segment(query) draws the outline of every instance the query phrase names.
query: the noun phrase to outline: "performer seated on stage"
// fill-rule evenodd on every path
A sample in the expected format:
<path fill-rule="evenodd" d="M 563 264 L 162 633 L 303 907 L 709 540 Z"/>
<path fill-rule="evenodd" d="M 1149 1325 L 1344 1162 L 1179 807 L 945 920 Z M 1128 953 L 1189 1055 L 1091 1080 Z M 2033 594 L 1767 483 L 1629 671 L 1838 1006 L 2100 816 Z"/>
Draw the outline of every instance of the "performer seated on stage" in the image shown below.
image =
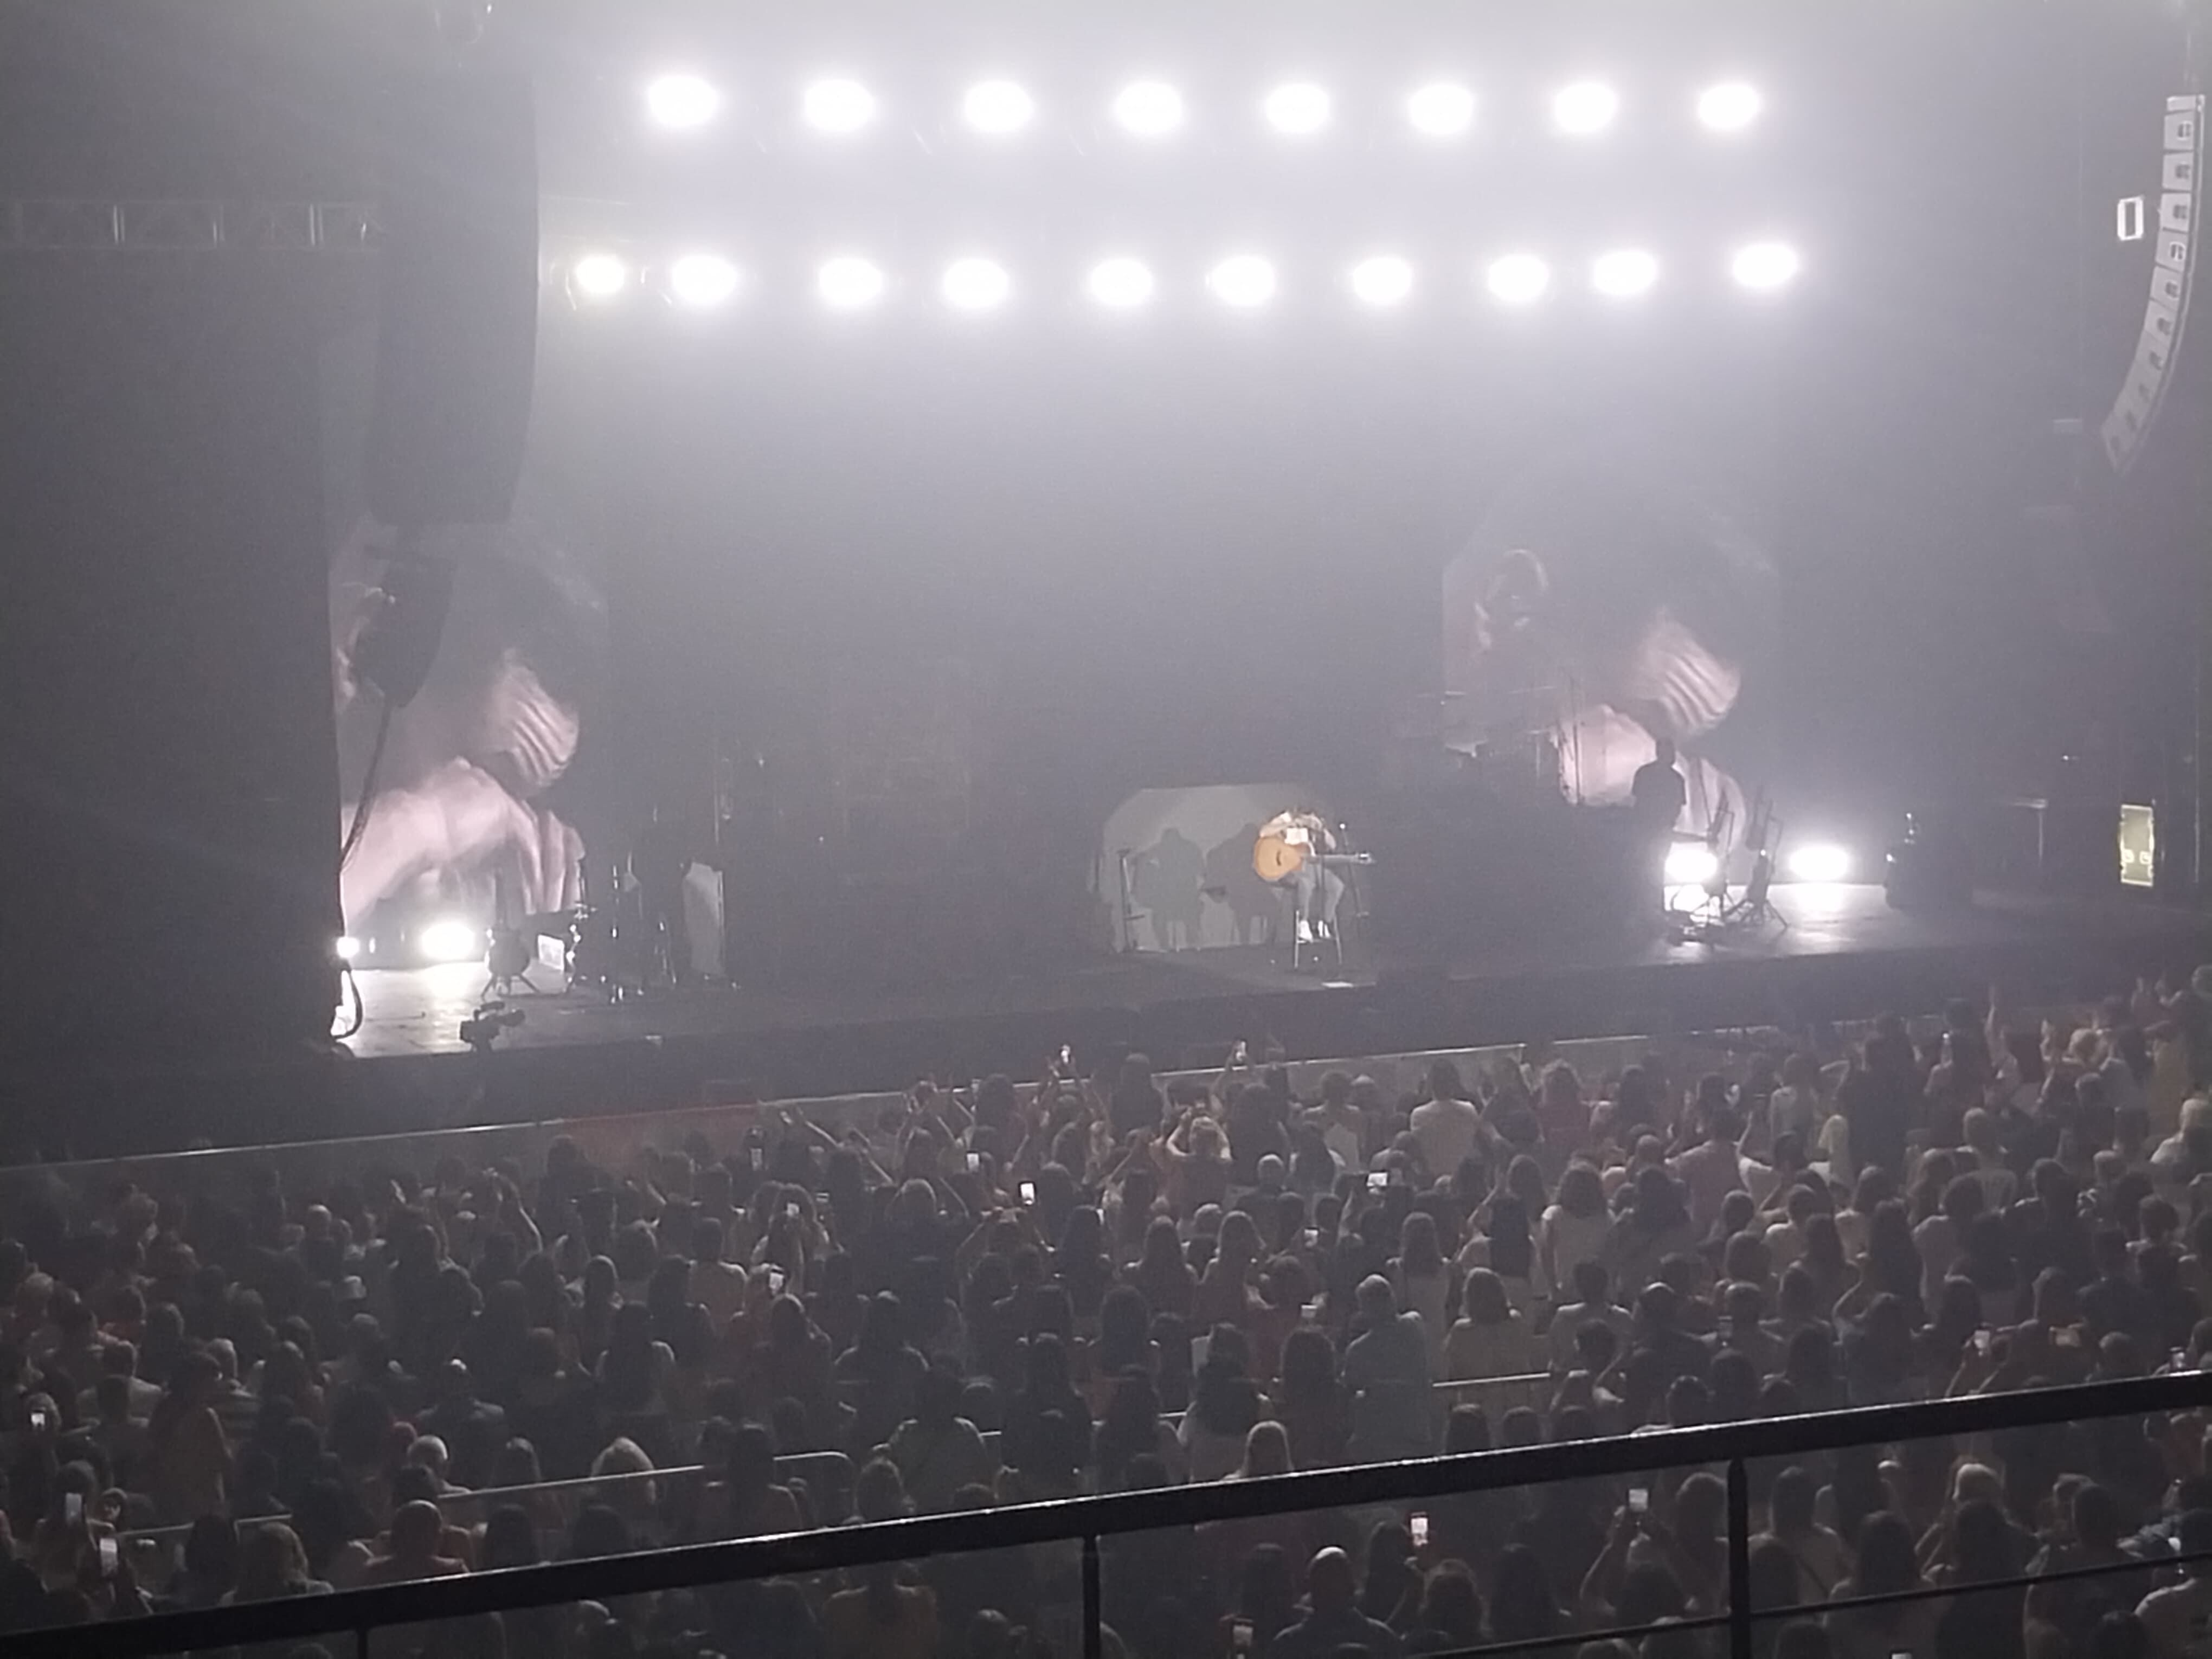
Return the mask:
<path fill-rule="evenodd" d="M 1334 937 L 1338 905 L 1346 888 L 1343 878 L 1318 858 L 1308 857 L 1289 875 L 1273 883 L 1292 896 L 1295 936 L 1300 944 Z M 1275 838 L 1310 853 L 1331 853 L 1338 850 L 1335 837 L 1323 820 L 1314 813 L 1292 809 L 1277 815 L 1260 828 L 1260 839 Z"/>

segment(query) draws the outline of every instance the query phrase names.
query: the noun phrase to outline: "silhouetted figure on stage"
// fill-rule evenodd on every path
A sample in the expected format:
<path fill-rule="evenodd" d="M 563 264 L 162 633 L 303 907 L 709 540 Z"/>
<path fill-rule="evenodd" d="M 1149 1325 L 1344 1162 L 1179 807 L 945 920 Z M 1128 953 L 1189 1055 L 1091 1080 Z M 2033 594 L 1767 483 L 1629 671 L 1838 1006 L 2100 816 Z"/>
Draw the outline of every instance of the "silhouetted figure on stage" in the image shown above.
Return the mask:
<path fill-rule="evenodd" d="M 1155 942 L 1161 950 L 1176 951 L 1197 947 L 1203 912 L 1202 889 L 1206 877 L 1203 851 L 1176 829 L 1169 827 L 1152 847 L 1139 854 L 1133 890 L 1139 902 L 1150 915 Z"/>
<path fill-rule="evenodd" d="M 664 967 L 670 982 L 680 982 L 689 976 L 690 956 L 684 924 L 684 879 L 691 861 L 680 828 L 672 816 L 657 805 L 634 842 L 631 857 L 632 873 L 638 884 L 648 951 Z"/>
<path fill-rule="evenodd" d="M 1274 890 L 1259 878 L 1253 867 L 1254 850 L 1261 830 L 1256 823 L 1249 823 L 1228 839 L 1212 848 L 1206 855 L 1205 872 L 1208 895 L 1218 897 L 1229 914 L 1236 945 L 1243 945 L 1262 938 L 1279 915 L 1279 908 Z"/>
<path fill-rule="evenodd" d="M 1650 877 L 1657 889 L 1660 910 L 1665 910 L 1665 867 L 1674 834 L 1687 799 L 1687 785 L 1675 767 L 1676 751 L 1673 740 L 1663 737 L 1657 739 L 1656 758 L 1638 769 L 1631 782 L 1631 810 L 1636 820 Z"/>

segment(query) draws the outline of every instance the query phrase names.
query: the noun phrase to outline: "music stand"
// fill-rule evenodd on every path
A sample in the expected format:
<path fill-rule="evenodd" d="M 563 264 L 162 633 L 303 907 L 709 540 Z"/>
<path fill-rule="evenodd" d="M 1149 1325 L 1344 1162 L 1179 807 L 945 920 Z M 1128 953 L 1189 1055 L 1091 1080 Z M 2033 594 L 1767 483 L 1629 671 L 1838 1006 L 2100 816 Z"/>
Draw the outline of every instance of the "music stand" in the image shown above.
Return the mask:
<path fill-rule="evenodd" d="M 1742 897 L 1723 913 L 1723 921 L 1728 927 L 1755 928 L 1778 925 L 1782 931 L 1790 931 L 1791 923 L 1770 899 L 1776 854 L 1783 828 L 1763 794 L 1754 810 L 1748 840 L 1755 855 L 1752 872 Z"/>
<path fill-rule="evenodd" d="M 1741 899 L 1727 908 L 1721 920 L 1729 927 L 1761 927 L 1777 924 L 1782 931 L 1790 931 L 1791 925 L 1787 917 L 1772 904 L 1770 895 L 1773 872 L 1773 854 L 1768 848 L 1761 848 L 1756 852 L 1752 876 Z"/>

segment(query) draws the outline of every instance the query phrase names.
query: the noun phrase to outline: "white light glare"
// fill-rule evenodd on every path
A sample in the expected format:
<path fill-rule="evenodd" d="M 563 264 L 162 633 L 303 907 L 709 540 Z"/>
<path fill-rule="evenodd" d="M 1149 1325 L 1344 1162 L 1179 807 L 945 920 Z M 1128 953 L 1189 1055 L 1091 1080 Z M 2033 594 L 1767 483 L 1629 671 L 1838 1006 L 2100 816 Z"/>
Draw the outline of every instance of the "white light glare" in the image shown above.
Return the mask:
<path fill-rule="evenodd" d="M 1498 258 L 1487 268 L 1486 284 L 1492 296 L 1503 302 L 1517 305 L 1533 302 L 1545 294 L 1550 284 L 1550 270 L 1543 260 L 1531 254 L 1516 253 Z"/>
<path fill-rule="evenodd" d="M 1102 306 L 1118 310 L 1131 309 L 1146 303 L 1154 293 L 1155 280 L 1150 269 L 1139 260 L 1127 256 L 1106 258 L 1093 267 L 1087 278 L 1086 289 L 1092 300 Z"/>
<path fill-rule="evenodd" d="M 1007 80 L 988 80 L 969 87 L 963 99 L 963 110 L 964 119 L 974 130 L 996 137 L 1016 132 L 1030 123 L 1036 109 L 1030 94 L 1018 84 Z"/>
<path fill-rule="evenodd" d="M 357 938 L 349 935 L 341 935 L 336 940 L 334 945 L 335 955 L 339 961 L 345 963 L 355 962 L 362 953 L 362 943 Z"/>
<path fill-rule="evenodd" d="M 1704 89 L 1698 100 L 1697 112 L 1700 123 L 1712 131 L 1726 132 L 1741 131 L 1752 125 L 1762 111 L 1763 100 L 1758 90 L 1744 82 L 1734 81 L 1717 84 Z"/>
<path fill-rule="evenodd" d="M 592 252 L 577 258 L 570 268 L 571 288 L 579 297 L 603 301 L 617 297 L 629 287 L 631 274 L 625 262 L 617 255 L 606 252 Z"/>
<path fill-rule="evenodd" d="M 1558 91 L 1552 104 L 1554 123 L 1562 131 L 1579 137 L 1598 133 L 1611 125 L 1619 112 L 1620 98 L 1613 88 L 1599 81 L 1581 81 Z"/>
<path fill-rule="evenodd" d="M 1735 281 L 1747 289 L 1766 291 L 1784 287 L 1797 275 L 1802 264 L 1796 250 L 1782 243 L 1763 242 L 1747 246 L 1736 251 L 1730 265 Z"/>
<path fill-rule="evenodd" d="M 941 279 L 941 294 L 947 303 L 957 310 L 978 312 L 996 308 L 1009 297 L 1012 280 L 1004 267 L 987 258 L 969 258 L 958 260 L 948 266 Z"/>
<path fill-rule="evenodd" d="M 836 310 L 854 310 L 869 307 L 882 298 L 887 283 L 882 270 L 863 258 L 843 256 L 827 260 L 817 272 L 817 291 L 823 302 Z"/>
<path fill-rule="evenodd" d="M 1700 887 L 1718 873 L 1720 863 L 1717 854 L 1711 848 L 1699 842 L 1681 842 L 1670 846 L 1665 859 L 1665 879 L 1669 885 Z"/>
<path fill-rule="evenodd" d="M 661 75 L 648 84 L 646 95 L 648 113 L 656 124 L 669 130 L 692 130 L 707 125 L 720 112 L 721 94 L 706 80 L 686 72 Z"/>
<path fill-rule="evenodd" d="M 1408 261 L 1395 256 L 1383 255 L 1369 258 L 1354 266 L 1350 275 L 1350 285 L 1355 296 L 1363 303 L 1372 307 L 1386 307 L 1398 305 L 1409 296 L 1413 284 L 1413 270 Z"/>
<path fill-rule="evenodd" d="M 455 963 L 472 961 L 484 957 L 486 951 L 486 931 L 463 919 L 450 917 L 434 921 L 424 927 L 417 937 L 418 951 L 428 961 L 434 963 Z"/>
<path fill-rule="evenodd" d="M 1601 294 L 1615 298 L 1634 297 L 1650 290 L 1657 281 L 1658 267 L 1656 258 L 1647 252 L 1632 248 L 1606 252 L 1593 263 L 1591 280 L 1593 288 Z"/>
<path fill-rule="evenodd" d="M 1793 848 L 1785 861 L 1791 878 L 1798 882 L 1833 884 L 1850 879 L 1853 861 L 1848 848 L 1834 844 L 1810 843 Z"/>
<path fill-rule="evenodd" d="M 677 259 L 669 270 L 669 292 L 683 305 L 701 309 L 719 306 L 731 298 L 738 285 L 738 271 L 729 261 L 712 253 L 692 253 Z"/>
<path fill-rule="evenodd" d="M 1182 94 L 1173 87 L 1159 81 L 1140 81 L 1126 87 L 1115 99 L 1111 111 L 1116 121 L 1131 134 L 1147 138 L 1162 137 L 1179 127 L 1185 118 Z"/>
<path fill-rule="evenodd" d="M 1292 82 L 1277 88 L 1268 94 L 1262 107 L 1267 119 L 1277 131 L 1289 136 L 1304 137 L 1316 134 L 1328 124 L 1331 114 L 1331 97 L 1324 88 L 1310 82 Z"/>
<path fill-rule="evenodd" d="M 1278 284 L 1274 267 L 1265 258 L 1254 255 L 1238 255 L 1223 260 L 1207 275 L 1206 285 L 1219 301 L 1232 307 L 1248 309 L 1260 307 L 1273 298 Z"/>
<path fill-rule="evenodd" d="M 840 136 L 855 133 L 871 123 L 876 116 L 876 100 L 865 86 L 851 79 L 827 79 L 808 85 L 803 97 L 803 114 L 808 124 L 823 132 Z"/>
<path fill-rule="evenodd" d="M 1448 82 L 1436 82 L 1421 87 L 1408 96 L 1406 107 L 1408 121 L 1419 131 L 1431 137 L 1443 138 L 1460 136 L 1470 129 L 1475 115 L 1475 100 L 1472 92 L 1463 86 Z"/>

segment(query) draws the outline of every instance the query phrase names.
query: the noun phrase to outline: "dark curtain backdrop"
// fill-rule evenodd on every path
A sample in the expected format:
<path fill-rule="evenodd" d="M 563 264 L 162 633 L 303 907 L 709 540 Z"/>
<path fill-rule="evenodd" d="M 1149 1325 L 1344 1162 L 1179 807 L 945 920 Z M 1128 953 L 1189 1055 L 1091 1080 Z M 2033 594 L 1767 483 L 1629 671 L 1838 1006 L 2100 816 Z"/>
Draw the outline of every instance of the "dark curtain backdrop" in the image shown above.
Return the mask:
<path fill-rule="evenodd" d="M 7 586 L 0 612 L 0 1054 L 10 1066 L 9 1133 L 65 1141 L 71 1115 L 33 1080 L 48 1074 L 302 1053 L 327 1035 L 332 1001 L 336 835 L 316 379 L 318 334 L 356 284 L 357 262 L 340 255 L 0 252 L 0 539 Z M 337 49 L 368 13 L 352 0 L 310 8 L 251 0 L 0 0 L 0 198 L 306 200 L 358 197 L 340 163 L 352 151 L 345 87 L 363 72 L 364 53 Z"/>
<path fill-rule="evenodd" d="M 9 1058 L 121 1059 L 136 1054 L 273 1051 L 326 1036 L 332 1000 L 336 830 L 313 340 L 301 270 L 274 262 L 45 256 L 0 267 L 1 520 L 8 543 L 9 598 L 0 611 L 0 764 L 12 850 L 0 865 L 9 976 L 0 1043 Z"/>

